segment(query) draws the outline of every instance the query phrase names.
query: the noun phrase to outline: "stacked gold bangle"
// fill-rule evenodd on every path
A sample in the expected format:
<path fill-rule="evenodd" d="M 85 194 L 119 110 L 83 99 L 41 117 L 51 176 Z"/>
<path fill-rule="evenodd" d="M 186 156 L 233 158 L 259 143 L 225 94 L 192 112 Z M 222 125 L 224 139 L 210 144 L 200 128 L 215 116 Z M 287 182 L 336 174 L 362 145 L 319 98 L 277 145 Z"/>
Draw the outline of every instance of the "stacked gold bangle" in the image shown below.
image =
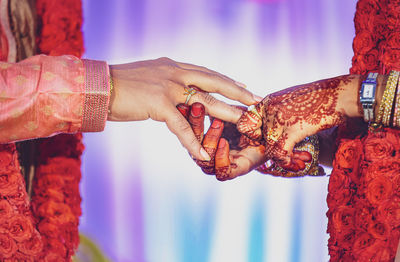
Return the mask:
<path fill-rule="evenodd" d="M 400 127 L 400 108 L 399 110 L 400 102 L 400 91 L 399 84 L 400 86 L 400 81 L 398 81 L 397 85 L 397 89 L 395 105 L 394 109 L 393 118 L 393 126 L 398 127 Z"/>
<path fill-rule="evenodd" d="M 376 123 L 381 124 L 385 126 L 389 126 L 390 124 L 390 119 L 396 92 L 397 85 L 400 73 L 400 72 L 396 71 L 391 71 L 389 77 L 387 81 L 386 86 L 379 109 L 376 119 Z"/>

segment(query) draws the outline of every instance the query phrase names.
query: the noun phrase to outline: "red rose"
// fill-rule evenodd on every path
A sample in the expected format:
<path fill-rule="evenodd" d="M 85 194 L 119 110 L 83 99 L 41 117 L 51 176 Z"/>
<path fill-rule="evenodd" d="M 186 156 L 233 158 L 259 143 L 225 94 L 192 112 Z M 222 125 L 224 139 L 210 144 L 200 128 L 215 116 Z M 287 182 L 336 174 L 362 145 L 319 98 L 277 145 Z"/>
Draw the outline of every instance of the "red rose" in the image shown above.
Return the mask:
<path fill-rule="evenodd" d="M 4 260 L 1 261 L 4 262 L 22 262 L 20 261 L 27 262 L 36 262 L 34 258 L 30 256 L 28 256 L 24 254 L 17 251 L 17 252 L 13 254 L 13 256 Z"/>
<path fill-rule="evenodd" d="M 365 180 L 365 182 L 368 182 L 372 180 L 377 177 L 383 176 L 390 179 L 397 178 L 397 177 L 400 172 L 400 161 L 396 159 L 392 158 L 390 159 L 384 159 L 375 161 L 369 164 L 368 167 L 363 169 L 363 173 Z M 395 186 L 398 184 L 394 183 L 392 184 Z"/>
<path fill-rule="evenodd" d="M 355 232 L 354 230 L 350 230 L 345 233 L 339 234 L 338 241 L 338 243 L 342 249 L 348 250 L 352 250 L 351 249 L 354 244 L 355 238 Z M 342 261 L 344 260 L 339 260 Z"/>
<path fill-rule="evenodd" d="M 17 250 L 17 246 L 14 240 L 9 235 L 5 234 L 0 234 L 0 257 L 4 258 L 8 258 L 12 256 Z"/>
<path fill-rule="evenodd" d="M 387 10 L 388 24 L 388 28 L 398 30 L 399 23 L 400 17 L 399 18 L 400 10 L 400 2 L 397 0 L 389 0 L 387 6 Z"/>
<path fill-rule="evenodd" d="M 376 251 L 374 255 L 372 257 L 370 261 L 378 261 L 382 262 L 387 261 L 387 262 L 394 261 L 394 257 L 395 258 L 393 254 L 396 254 L 391 252 L 390 248 L 385 246 L 385 242 L 380 242 L 380 244 L 377 248 L 376 246 Z"/>
<path fill-rule="evenodd" d="M 399 130 L 395 130 L 390 128 L 386 128 L 385 131 L 385 138 L 396 147 L 399 147 L 400 145 L 400 135 Z"/>
<path fill-rule="evenodd" d="M 377 215 L 379 220 L 389 224 L 393 228 L 400 226 L 400 199 L 398 198 L 391 198 L 393 199 L 388 199 L 381 202 L 377 210 Z"/>
<path fill-rule="evenodd" d="M 390 236 L 388 240 L 389 246 L 392 254 L 396 254 L 396 250 L 397 252 L 400 236 L 400 232 L 399 228 L 395 228 L 397 229 L 393 229 Z"/>
<path fill-rule="evenodd" d="M 18 242 L 24 241 L 32 237 L 33 229 L 32 221 L 26 217 L 22 215 L 13 215 L 15 216 L 11 217 L 8 223 L 8 229 L 9 235 L 13 238 Z"/>
<path fill-rule="evenodd" d="M 390 30 L 387 25 L 387 20 L 385 15 L 378 15 L 373 18 L 374 24 L 374 26 L 373 33 L 377 35 L 375 36 L 379 39 L 385 39 L 389 33 L 390 31 Z"/>
<path fill-rule="evenodd" d="M 363 249 L 357 251 L 355 256 L 358 259 L 356 260 L 362 262 L 366 261 L 389 262 L 390 260 L 390 250 L 387 242 L 377 239 L 371 244 Z"/>
<path fill-rule="evenodd" d="M 355 209 L 351 206 L 339 206 L 333 211 L 332 216 L 332 221 L 333 225 L 337 232 L 347 231 L 352 229 L 353 227 L 354 229 L 354 215 Z"/>
<path fill-rule="evenodd" d="M 43 248 L 43 244 L 42 239 L 39 233 L 35 230 L 32 236 L 29 240 L 19 243 L 18 248 L 19 246 L 19 251 L 27 255 L 31 256 L 35 256 L 39 254 L 42 250 Z"/>
<path fill-rule="evenodd" d="M 381 221 L 373 221 L 376 223 L 370 223 L 368 227 L 368 233 L 370 233 L 374 238 L 378 239 L 385 240 L 389 237 L 390 233 L 390 228 L 388 224 L 380 222 Z"/>
<path fill-rule="evenodd" d="M 356 224 L 357 228 L 367 230 L 369 224 L 373 223 L 373 219 L 370 208 L 368 208 L 369 204 L 368 201 L 364 201 L 366 200 L 362 201 L 358 201 L 356 202 L 357 204 L 355 207 L 355 226 Z"/>
<path fill-rule="evenodd" d="M 333 193 L 328 193 L 327 200 L 327 204 L 329 208 L 335 207 L 338 206 L 345 205 L 349 202 L 351 201 L 353 194 L 352 190 L 348 189 L 342 189 L 344 190 L 339 190 Z"/>
<path fill-rule="evenodd" d="M 359 256 L 366 251 L 368 247 L 369 247 L 374 244 L 375 240 L 376 241 L 369 233 L 365 232 L 358 232 L 356 235 L 353 247 L 353 253 L 357 258 L 361 257 Z"/>
<path fill-rule="evenodd" d="M 10 205 L 17 209 L 18 212 L 24 212 L 24 211 L 29 209 L 29 196 L 28 196 L 24 187 L 20 187 L 18 191 L 13 194 L 9 194 L 7 197 L 8 202 L 9 200 Z"/>
<path fill-rule="evenodd" d="M 349 176 L 344 173 L 343 170 L 339 169 L 334 169 L 331 174 L 329 178 L 328 191 L 328 192 L 335 193 L 339 190 L 344 190 L 349 188 L 350 184 L 350 180 Z"/>
<path fill-rule="evenodd" d="M 368 184 L 367 189 L 366 196 L 368 200 L 369 200 L 371 204 L 376 205 L 383 201 L 387 199 L 391 196 L 393 192 L 392 187 L 392 182 L 387 178 L 383 176 L 379 176 L 374 179 Z"/>
<path fill-rule="evenodd" d="M 365 158 L 368 161 L 372 161 L 376 159 L 385 159 L 393 156 L 393 154 L 395 150 L 393 144 L 388 141 L 388 140 L 384 138 L 372 137 L 367 137 L 364 142 Z"/>
<path fill-rule="evenodd" d="M 356 5 L 357 10 L 357 14 L 358 13 L 363 16 L 363 17 L 368 18 L 376 16 L 377 13 L 380 8 L 379 0 L 373 0 L 363 1 L 361 0 L 357 2 L 357 7 Z"/>
<path fill-rule="evenodd" d="M 368 73 L 366 69 L 362 66 L 360 60 L 359 60 L 355 57 L 353 57 L 352 62 L 352 67 L 350 69 L 350 74 L 366 74 Z"/>
<path fill-rule="evenodd" d="M 359 12 L 356 12 L 354 19 L 354 26 L 355 24 L 356 33 L 363 31 L 369 31 L 369 32 L 373 31 L 374 27 L 374 19 L 366 19 L 366 17 Z"/>
<path fill-rule="evenodd" d="M 380 58 L 381 62 L 385 65 L 385 72 L 389 72 L 390 70 L 399 69 L 400 67 L 400 50 L 388 48 L 383 52 L 383 54 Z"/>
<path fill-rule="evenodd" d="M 386 16 L 386 20 L 387 22 L 386 24 L 389 30 L 398 30 L 399 22 L 399 18 L 398 13 L 390 12 L 388 12 Z M 397 47 L 396 45 L 395 48 Z"/>
<path fill-rule="evenodd" d="M 390 31 L 390 32 L 387 38 L 387 45 L 393 48 L 400 48 L 400 32 L 398 31 Z"/>
<path fill-rule="evenodd" d="M 360 159 L 360 155 L 362 154 L 362 145 L 359 139 L 356 139 L 352 140 L 343 140 L 336 152 L 335 163 L 340 168 L 351 169 L 355 167 L 355 162 L 356 162 L 358 166 L 358 159 Z"/>
<path fill-rule="evenodd" d="M 356 35 L 353 41 L 353 49 L 355 54 L 365 54 L 372 49 L 376 47 L 376 43 L 372 36 L 371 32 L 364 30 L 362 31 Z"/>
<path fill-rule="evenodd" d="M 360 162 L 363 157 L 363 150 L 361 141 L 358 138 L 353 140 L 342 140 L 342 141 L 337 150 L 334 163 L 334 168 L 344 169 L 353 182 L 358 182 L 360 178 L 360 171 L 359 173 Z"/>
<path fill-rule="evenodd" d="M 20 173 L 14 172 L 10 172 L 12 173 L 4 173 L 0 174 L 0 195 L 3 196 L 13 195 L 17 193 L 19 190 L 19 188 L 24 188 L 25 184 L 23 179 Z"/>
<path fill-rule="evenodd" d="M 4 200 L 0 200 L 0 224 L 4 221 L 8 219 L 14 212 L 12 207 L 8 201 L 3 199 Z"/>
<path fill-rule="evenodd" d="M 371 50 L 366 53 L 367 54 L 357 56 L 357 58 L 359 61 L 360 65 L 364 70 L 369 71 L 373 71 L 377 70 L 379 63 L 379 54 L 377 49 L 371 49 Z"/>
<path fill-rule="evenodd" d="M 4 150 L 0 151 L 0 173 L 7 173 L 11 171 L 15 171 L 17 166 L 18 166 L 16 162 L 17 158 L 13 153 L 7 150 Z"/>

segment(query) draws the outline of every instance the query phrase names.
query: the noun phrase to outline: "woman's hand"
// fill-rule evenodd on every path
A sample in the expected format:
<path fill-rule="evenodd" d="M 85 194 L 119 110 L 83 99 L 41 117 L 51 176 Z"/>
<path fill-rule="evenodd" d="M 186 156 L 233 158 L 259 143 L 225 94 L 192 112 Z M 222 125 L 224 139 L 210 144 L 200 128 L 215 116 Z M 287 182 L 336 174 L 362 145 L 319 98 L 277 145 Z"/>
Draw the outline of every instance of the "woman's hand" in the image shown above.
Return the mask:
<path fill-rule="evenodd" d="M 245 89 L 243 85 L 223 75 L 203 67 L 176 62 L 167 58 L 110 66 L 110 73 L 113 79 L 114 87 L 110 103 L 110 113 L 107 120 L 116 121 L 133 121 L 149 119 L 165 122 L 170 130 L 176 135 L 184 147 L 197 159 L 206 160 L 210 158 L 201 146 L 186 119 L 178 112 L 176 105 L 185 102 L 187 97 L 185 93 L 189 87 L 196 87 L 205 92 L 198 92 L 191 97 L 188 103 L 190 105 L 196 102 L 204 103 L 206 113 L 210 115 L 226 121 L 236 123 L 242 114 L 241 110 L 216 99 L 208 93 L 218 93 L 226 97 L 240 102 L 246 105 L 254 104 L 262 100 Z"/>
<path fill-rule="evenodd" d="M 284 169 L 296 172 L 304 168 L 304 160 L 310 158 L 304 154 L 293 153 L 293 149 L 296 144 L 308 136 L 315 134 L 319 131 L 341 124 L 348 117 L 361 116 L 357 101 L 358 93 L 359 76 L 347 75 L 324 80 L 304 85 L 294 87 L 268 95 L 262 102 L 258 104 L 251 110 L 244 113 L 237 124 L 238 130 L 250 138 L 261 142 L 266 148 L 265 152 L 266 158 L 271 159 Z"/>
<path fill-rule="evenodd" d="M 265 146 L 249 139 L 237 131 L 236 125 L 216 118 L 212 119 L 212 124 L 204 136 L 204 123 L 205 111 L 204 106 L 200 103 L 195 103 L 190 107 L 183 104 L 178 105 L 179 110 L 188 120 L 198 141 L 202 143 L 203 146 L 212 159 L 209 161 L 205 161 L 194 159 L 196 162 L 206 174 L 215 175 L 218 180 L 223 181 L 235 178 L 235 177 L 246 174 L 266 161 L 265 156 Z"/>

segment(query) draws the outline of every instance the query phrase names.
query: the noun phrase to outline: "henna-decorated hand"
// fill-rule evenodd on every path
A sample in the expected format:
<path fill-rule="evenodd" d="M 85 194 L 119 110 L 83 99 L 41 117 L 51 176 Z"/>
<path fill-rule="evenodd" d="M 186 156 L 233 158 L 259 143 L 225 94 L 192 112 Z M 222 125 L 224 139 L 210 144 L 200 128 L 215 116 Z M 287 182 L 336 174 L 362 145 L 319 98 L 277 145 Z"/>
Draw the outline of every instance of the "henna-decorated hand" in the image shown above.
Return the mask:
<path fill-rule="evenodd" d="M 218 180 L 223 181 L 228 180 L 247 173 L 266 161 L 265 156 L 265 147 L 258 142 L 252 141 L 238 132 L 234 124 L 214 118 L 210 127 L 204 136 L 204 124 L 205 110 L 203 105 L 199 103 L 194 103 L 191 107 L 181 104 L 177 106 L 179 110 L 188 120 L 191 125 L 196 137 L 211 157 L 210 161 L 195 160 L 206 174 L 215 175 Z"/>
<path fill-rule="evenodd" d="M 315 134 L 319 131 L 341 124 L 344 120 L 346 116 L 359 116 L 359 112 L 357 100 L 357 89 L 354 85 L 358 84 L 359 77 L 348 75 L 324 80 L 304 85 L 292 87 L 272 94 L 265 97 L 263 101 L 258 104 L 251 110 L 244 113 L 237 123 L 238 130 L 250 138 L 260 142 L 265 145 L 266 149 L 265 153 L 267 158 L 272 160 L 284 169 L 296 172 L 304 168 L 304 161 L 310 157 L 303 153 L 293 153 L 293 149 L 296 144 L 308 136 Z"/>

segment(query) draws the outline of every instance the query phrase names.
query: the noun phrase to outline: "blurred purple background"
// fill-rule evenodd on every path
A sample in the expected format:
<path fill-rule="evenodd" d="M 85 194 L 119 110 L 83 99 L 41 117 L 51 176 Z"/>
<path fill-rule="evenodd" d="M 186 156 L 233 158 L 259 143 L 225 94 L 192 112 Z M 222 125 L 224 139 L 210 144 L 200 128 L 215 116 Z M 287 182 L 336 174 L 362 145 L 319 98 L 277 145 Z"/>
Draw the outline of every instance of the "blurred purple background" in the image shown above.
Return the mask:
<path fill-rule="evenodd" d="M 80 230 L 95 240 L 112 261 L 203 262 L 240 261 L 294 261 L 317 262 L 328 260 L 326 225 L 326 198 L 328 177 L 289 179 L 264 176 L 255 172 L 235 180 L 222 183 L 210 176 L 204 175 L 164 124 L 150 121 L 129 123 L 108 123 L 105 132 L 85 135 L 86 150 L 83 161 L 83 180 L 81 185 L 83 213 Z M 165 56 L 180 61 L 206 66 L 247 84 L 250 90 L 262 96 L 290 86 L 348 73 L 352 56 L 353 20 L 356 0 L 112 0 L 83 0 L 84 14 L 85 57 L 115 63 L 122 63 Z"/>

